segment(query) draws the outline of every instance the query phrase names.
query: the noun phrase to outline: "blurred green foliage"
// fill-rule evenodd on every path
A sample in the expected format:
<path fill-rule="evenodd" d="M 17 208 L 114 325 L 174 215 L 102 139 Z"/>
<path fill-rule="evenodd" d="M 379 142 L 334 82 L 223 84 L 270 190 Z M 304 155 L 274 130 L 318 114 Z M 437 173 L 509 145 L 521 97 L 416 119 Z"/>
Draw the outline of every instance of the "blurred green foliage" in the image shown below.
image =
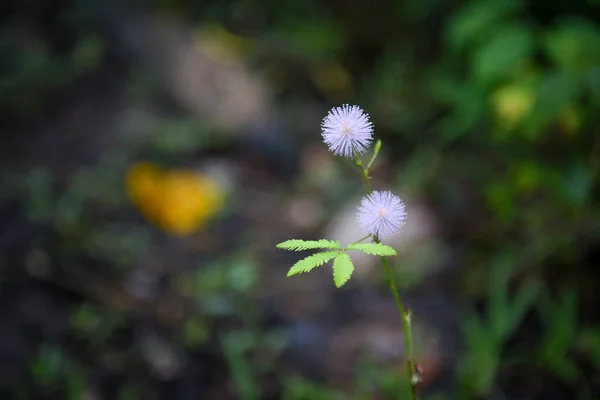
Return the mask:
<path fill-rule="evenodd" d="M 85 376 L 75 360 L 71 357 L 63 352 L 60 348 L 52 345 L 44 345 L 40 350 L 38 355 L 32 362 L 31 367 L 32 373 L 35 383 L 44 390 L 46 395 L 59 394 L 64 398 L 71 400 L 80 399 L 85 396 Z M 22 393 L 17 392 L 15 396 L 23 396 L 27 399 L 30 395 L 26 389 Z"/>
<path fill-rule="evenodd" d="M 83 0 L 74 0 L 57 9 L 51 2 L 34 1 L 26 3 L 10 0 L 3 4 L 3 18 L 0 30 L 0 52 L 4 55 L 0 62 L 0 107 L 2 116 L 14 122 L 23 122 L 38 115 L 42 112 L 53 95 L 100 66 L 103 62 L 106 54 L 106 41 L 101 35 L 97 21 Z"/>
<path fill-rule="evenodd" d="M 532 306 L 540 290 L 539 285 L 535 282 L 529 282 L 522 285 L 512 299 L 508 296 L 509 287 L 508 282 L 511 264 L 511 259 L 504 258 L 499 260 L 496 264 L 491 266 L 489 288 L 489 298 L 483 322 L 474 311 L 466 315 L 461 323 L 465 336 L 466 352 L 459 368 L 461 382 L 465 387 L 463 396 L 469 397 L 472 393 L 486 398 L 491 395 L 495 385 L 495 381 L 502 357 L 503 348 L 523 320 L 527 312 Z"/>

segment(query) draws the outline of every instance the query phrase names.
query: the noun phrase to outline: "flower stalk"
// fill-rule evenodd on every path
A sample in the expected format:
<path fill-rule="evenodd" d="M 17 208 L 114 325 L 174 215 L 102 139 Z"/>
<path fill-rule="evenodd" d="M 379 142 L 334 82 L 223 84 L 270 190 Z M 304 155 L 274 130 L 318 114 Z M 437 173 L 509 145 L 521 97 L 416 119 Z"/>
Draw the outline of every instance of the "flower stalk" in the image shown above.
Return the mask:
<path fill-rule="evenodd" d="M 411 310 L 406 310 L 402 302 L 387 260 L 385 256 L 381 256 L 382 263 L 384 267 L 390 288 L 396 301 L 397 308 L 401 316 L 405 340 L 406 365 L 408 382 L 410 389 L 410 400 L 416 400 L 416 386 L 420 383 L 421 378 L 417 371 L 416 365 L 413 354 L 412 331 L 411 321 L 412 315 Z M 362 162 L 357 154 L 355 154 L 355 164 L 360 168 L 367 194 L 372 194 L 369 183 L 369 173 L 368 169 L 373 163 L 379 152 L 382 141 L 378 140 L 376 146 L 375 151 L 368 165 L 367 169 L 363 168 Z M 380 243 L 379 237 L 375 235 L 372 240 L 377 243 Z"/>
<path fill-rule="evenodd" d="M 337 288 L 341 287 L 350 279 L 355 267 L 346 251 L 357 250 L 367 254 L 380 257 L 392 292 L 402 319 L 405 341 L 406 367 L 411 400 L 416 400 L 416 389 L 421 380 L 420 372 L 414 358 L 411 324 L 411 311 L 404 308 L 386 257 L 398 255 L 395 249 L 389 246 L 382 244 L 380 240 L 396 234 L 406 222 L 406 210 L 402 199 L 389 191 L 372 191 L 369 183 L 370 177 L 369 172 L 379 153 L 382 145 L 381 139 L 375 142 L 374 151 L 365 168 L 359 154 L 365 153 L 372 142 L 373 126 L 367 114 L 357 106 L 344 105 L 332 109 L 324 119 L 321 126 L 323 139 L 334 155 L 352 158 L 355 164 L 360 170 L 367 194 L 362 200 L 357 212 L 358 223 L 368 235 L 344 247 L 337 241 L 325 239 L 317 240 L 292 239 L 278 244 L 278 248 L 291 251 L 320 250 L 317 252 L 299 261 L 291 267 L 287 277 L 308 272 L 333 260 L 333 279 Z M 369 238 L 373 239 L 371 243 L 361 243 Z"/>

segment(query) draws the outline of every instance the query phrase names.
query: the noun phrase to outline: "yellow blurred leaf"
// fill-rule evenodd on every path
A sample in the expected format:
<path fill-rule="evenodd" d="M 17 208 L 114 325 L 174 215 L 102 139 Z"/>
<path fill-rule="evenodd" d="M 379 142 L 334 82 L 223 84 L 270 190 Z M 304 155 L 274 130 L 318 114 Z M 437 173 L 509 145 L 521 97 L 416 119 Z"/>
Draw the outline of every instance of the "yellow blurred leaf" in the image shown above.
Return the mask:
<path fill-rule="evenodd" d="M 205 54 L 216 62 L 229 65 L 235 65 L 240 64 L 247 55 L 251 52 L 252 46 L 252 41 L 246 38 L 233 34 L 219 24 L 206 24 L 196 33 L 195 41 L 201 52 Z"/>
<path fill-rule="evenodd" d="M 347 70 L 342 67 L 339 63 L 332 61 L 328 61 L 316 65 L 312 72 L 312 77 L 317 87 L 326 95 L 335 97 L 346 95 L 351 88 L 352 80 L 351 76 Z"/>
<path fill-rule="evenodd" d="M 501 87 L 493 93 L 491 99 L 492 107 L 498 119 L 499 124 L 507 128 L 512 128 L 519 124 L 523 119 L 529 115 L 533 107 L 535 99 L 534 91 L 525 85 L 512 84 Z"/>
<path fill-rule="evenodd" d="M 199 174 L 191 170 L 184 169 L 162 170 L 152 163 L 142 162 L 132 166 L 128 172 L 126 179 L 127 191 L 133 203 L 147 220 L 168 233 L 178 236 L 189 235 L 200 228 L 222 208 L 224 200 L 222 192 L 217 183 L 208 177 Z"/>

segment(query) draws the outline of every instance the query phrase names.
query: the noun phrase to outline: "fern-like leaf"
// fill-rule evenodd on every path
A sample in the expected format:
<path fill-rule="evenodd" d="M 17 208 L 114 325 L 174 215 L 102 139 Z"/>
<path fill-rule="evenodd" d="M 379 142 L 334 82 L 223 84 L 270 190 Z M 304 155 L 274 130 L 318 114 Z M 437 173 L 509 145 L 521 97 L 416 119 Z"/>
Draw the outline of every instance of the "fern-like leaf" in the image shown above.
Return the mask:
<path fill-rule="evenodd" d="M 357 244 L 352 244 L 347 247 L 347 250 L 358 250 L 370 255 L 383 256 L 393 256 L 397 255 L 396 250 L 389 246 L 378 243 L 355 243 Z"/>
<path fill-rule="evenodd" d="M 345 284 L 350 278 L 355 268 L 351 260 L 350 256 L 344 253 L 340 253 L 334 260 L 333 265 L 333 277 L 335 285 L 339 288 Z"/>
<path fill-rule="evenodd" d="M 322 252 L 314 254 L 303 259 L 299 261 L 291 267 L 287 275 L 289 277 L 301 273 L 309 272 L 311 270 L 324 264 L 341 253 L 337 251 L 330 251 L 328 252 Z"/>
<path fill-rule="evenodd" d="M 340 241 L 333 241 L 324 239 L 313 241 L 306 241 L 298 239 L 291 239 L 278 244 L 276 247 L 281 249 L 293 251 L 302 251 L 312 249 L 341 249 Z"/>

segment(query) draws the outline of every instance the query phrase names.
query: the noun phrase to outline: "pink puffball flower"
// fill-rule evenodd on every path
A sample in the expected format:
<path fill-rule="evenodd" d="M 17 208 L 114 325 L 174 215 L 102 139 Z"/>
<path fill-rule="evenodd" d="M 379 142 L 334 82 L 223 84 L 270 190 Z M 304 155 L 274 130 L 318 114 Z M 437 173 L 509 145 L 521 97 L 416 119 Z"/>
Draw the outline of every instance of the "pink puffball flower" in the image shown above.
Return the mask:
<path fill-rule="evenodd" d="M 359 225 L 368 233 L 378 238 L 385 238 L 391 236 L 399 231 L 405 223 L 406 219 L 406 215 L 405 206 L 401 198 L 388 191 L 381 192 L 375 191 L 363 198 L 357 214 Z"/>
<path fill-rule="evenodd" d="M 347 157 L 353 157 L 355 153 L 360 154 L 365 152 L 368 148 L 372 140 L 373 130 L 373 125 L 370 121 L 368 116 L 359 106 L 350 106 L 346 104 L 340 107 L 336 107 L 331 110 L 324 119 L 321 125 L 324 142 L 328 145 L 330 150 L 336 155 Z"/>

